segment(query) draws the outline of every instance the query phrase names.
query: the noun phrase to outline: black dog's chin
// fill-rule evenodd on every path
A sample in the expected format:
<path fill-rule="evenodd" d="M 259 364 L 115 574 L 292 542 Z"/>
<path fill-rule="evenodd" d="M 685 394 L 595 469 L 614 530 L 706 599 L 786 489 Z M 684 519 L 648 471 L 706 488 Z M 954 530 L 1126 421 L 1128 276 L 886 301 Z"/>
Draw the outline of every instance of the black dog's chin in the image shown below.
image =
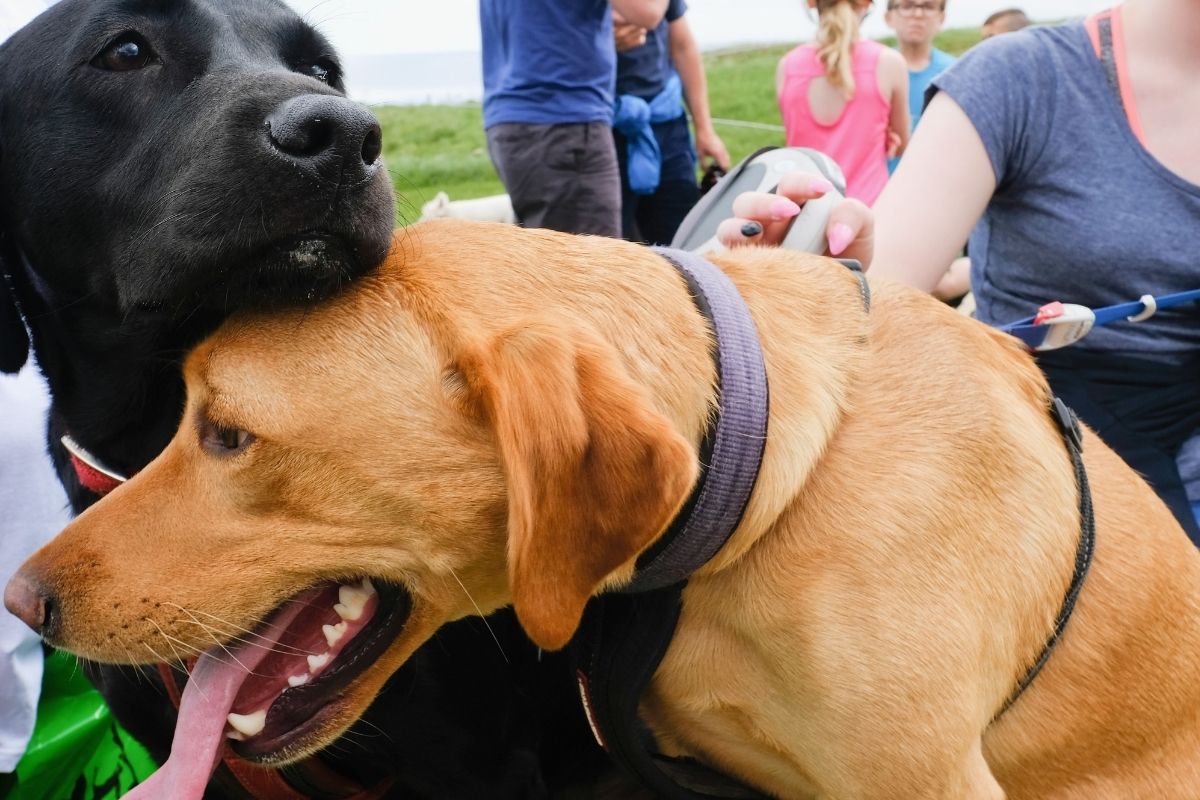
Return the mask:
<path fill-rule="evenodd" d="M 207 307 L 236 308 L 252 301 L 257 308 L 315 301 L 328 297 L 373 267 L 381 257 L 361 253 L 341 238 L 318 234 L 308 234 L 274 247 L 241 268 L 232 270 L 224 281 L 218 283 L 205 293 L 202 304 Z"/>
<path fill-rule="evenodd" d="M 265 310 L 318 301 L 330 297 L 358 278 L 373 270 L 385 258 L 390 237 L 378 237 L 379 241 L 348 241 L 345 237 L 319 232 L 309 232 L 266 247 L 252 255 L 235 258 L 206 270 L 197 270 L 208 279 L 194 286 L 176 285 L 171 297 L 143 296 L 132 304 L 141 314 L 162 317 L 191 316 L 198 310 L 214 311 L 224 315 L 245 307 Z"/>

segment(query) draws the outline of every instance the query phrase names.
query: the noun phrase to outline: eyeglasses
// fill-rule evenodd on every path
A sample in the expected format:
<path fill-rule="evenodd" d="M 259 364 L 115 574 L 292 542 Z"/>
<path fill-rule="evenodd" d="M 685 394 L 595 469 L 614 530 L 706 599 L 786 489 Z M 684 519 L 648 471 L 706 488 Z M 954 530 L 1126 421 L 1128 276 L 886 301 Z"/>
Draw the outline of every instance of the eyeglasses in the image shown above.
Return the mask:
<path fill-rule="evenodd" d="M 891 4 L 887 7 L 889 11 L 895 11 L 904 16 L 913 16 L 932 15 L 944 11 L 944 4 L 926 2 L 924 3 L 901 3 Z"/>

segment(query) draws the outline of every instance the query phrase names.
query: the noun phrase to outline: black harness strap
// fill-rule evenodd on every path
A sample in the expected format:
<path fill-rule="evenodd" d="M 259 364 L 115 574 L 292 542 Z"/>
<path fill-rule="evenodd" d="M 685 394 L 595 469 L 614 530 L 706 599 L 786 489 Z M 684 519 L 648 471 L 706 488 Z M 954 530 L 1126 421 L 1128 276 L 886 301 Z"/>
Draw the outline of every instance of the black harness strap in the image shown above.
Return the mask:
<path fill-rule="evenodd" d="M 642 785 L 666 800 L 703 800 L 710 798 L 765 799 L 763 795 L 689 758 L 674 759 L 658 754 L 652 735 L 638 716 L 638 705 L 673 638 L 681 607 L 680 597 L 684 584 L 638 594 L 614 594 L 595 599 L 588 607 L 575 647 L 576 675 L 585 712 L 598 742 L 615 762 Z"/>
<path fill-rule="evenodd" d="M 1059 397 L 1053 397 L 1051 411 L 1062 432 L 1072 461 L 1079 493 L 1079 507 L 1081 523 L 1081 532 L 1077 547 L 1073 576 L 1062 604 L 1053 630 L 1038 657 L 1025 674 L 993 719 L 998 718 L 1011 706 L 1032 682 L 1044 666 L 1061 637 L 1072 614 L 1093 558 L 1095 542 L 1095 522 L 1089 483 L 1082 457 L 1083 438 L 1076 415 Z"/>

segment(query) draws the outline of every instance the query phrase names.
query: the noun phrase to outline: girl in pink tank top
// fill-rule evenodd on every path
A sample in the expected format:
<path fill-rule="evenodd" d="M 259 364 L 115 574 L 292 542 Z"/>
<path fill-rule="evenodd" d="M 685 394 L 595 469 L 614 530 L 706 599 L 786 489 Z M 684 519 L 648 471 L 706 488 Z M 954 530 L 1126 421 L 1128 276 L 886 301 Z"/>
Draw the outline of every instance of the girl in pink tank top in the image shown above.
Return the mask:
<path fill-rule="evenodd" d="M 777 76 L 777 93 L 788 145 L 816 148 L 835 159 L 847 178 L 847 194 L 871 206 L 882 190 L 888 178 L 887 163 L 890 148 L 897 156 L 907 142 L 909 127 L 907 95 L 907 69 L 900 54 L 874 41 L 858 40 L 859 24 L 871 4 L 860 0 L 809 0 L 817 7 L 820 18 L 817 43 L 797 46 L 781 60 Z"/>

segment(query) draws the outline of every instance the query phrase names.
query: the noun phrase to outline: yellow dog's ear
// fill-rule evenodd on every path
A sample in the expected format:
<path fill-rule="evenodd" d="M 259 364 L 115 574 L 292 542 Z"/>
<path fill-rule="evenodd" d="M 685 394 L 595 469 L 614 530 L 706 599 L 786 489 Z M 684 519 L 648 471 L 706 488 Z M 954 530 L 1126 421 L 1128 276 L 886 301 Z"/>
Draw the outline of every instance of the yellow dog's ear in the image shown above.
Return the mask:
<path fill-rule="evenodd" d="M 579 624 L 587 601 L 606 577 L 636 556 L 663 531 L 684 502 L 698 472 L 695 453 L 619 363 L 614 350 L 592 333 L 538 320 L 508 331 L 461 363 L 463 373 L 494 428 L 508 483 L 508 572 L 514 607 L 522 626 L 533 641 L 547 650 L 559 649 L 569 641 Z"/>

